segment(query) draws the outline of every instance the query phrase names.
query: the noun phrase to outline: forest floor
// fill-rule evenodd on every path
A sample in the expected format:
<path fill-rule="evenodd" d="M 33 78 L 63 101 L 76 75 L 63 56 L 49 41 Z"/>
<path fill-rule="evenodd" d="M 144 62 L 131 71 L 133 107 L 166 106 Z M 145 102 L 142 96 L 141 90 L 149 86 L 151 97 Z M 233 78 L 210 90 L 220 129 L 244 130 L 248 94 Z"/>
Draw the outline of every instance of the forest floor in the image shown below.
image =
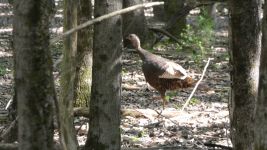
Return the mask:
<path fill-rule="evenodd" d="M 121 104 L 122 110 L 121 126 L 122 148 L 125 149 L 133 148 L 160 149 L 194 150 L 213 149 L 228 149 L 221 147 L 212 147 L 216 144 L 226 146 L 231 146 L 229 131 L 230 126 L 229 121 L 228 104 L 230 85 L 227 31 L 227 16 L 217 16 L 215 28 L 215 41 L 212 50 L 202 59 L 197 61 L 193 58 L 193 54 L 175 51 L 175 44 L 159 45 L 154 48 L 153 52 L 166 58 L 173 60 L 191 72 L 193 72 L 198 80 L 209 57 L 212 59 L 202 82 L 208 87 L 204 89 L 197 89 L 189 104 L 184 111 L 179 111 L 194 88 L 183 89 L 176 91 L 171 91 L 167 93 L 169 101 L 164 110 L 162 110 L 162 100 L 154 98 L 160 95 L 151 87 L 145 81 L 141 68 L 141 61 L 135 51 L 124 50 L 123 55 L 122 88 L 122 95 Z M 6 122 L 1 120 L 1 115 L 5 116 L 6 112 L 5 107 L 8 101 L 12 99 L 13 91 L 13 59 L 12 51 L 0 45 L 0 130 L 5 127 Z M 83 145 L 86 139 L 87 127 L 86 122 L 81 122 L 79 118 L 74 121 L 82 126 L 77 132 L 79 144 Z M 9 30 L 1 29 L 0 33 L 9 32 Z"/>
<path fill-rule="evenodd" d="M 159 147 L 167 149 L 209 149 L 205 144 L 217 144 L 227 146 L 231 146 L 229 138 L 229 124 L 228 101 L 230 85 L 228 58 L 224 55 L 228 55 L 227 48 L 217 43 L 219 47 L 215 46 L 214 51 L 208 56 L 212 59 L 202 82 L 206 85 L 205 89 L 201 88 L 196 91 L 188 106 L 184 111 L 180 111 L 193 89 L 191 88 L 168 92 L 169 102 L 163 111 L 162 108 L 162 100 L 154 98 L 161 95 L 148 85 L 145 80 L 141 68 L 141 62 L 136 52 L 128 52 L 124 53 L 123 60 L 122 109 L 127 109 L 123 113 L 121 122 L 122 136 L 122 148 L 132 147 L 141 148 L 153 147 L 152 149 Z M 201 61 L 196 63 L 191 55 L 185 54 L 181 52 L 172 51 L 172 46 L 168 45 L 168 52 L 163 52 L 160 50 L 155 50 L 154 53 L 161 54 L 161 56 L 172 60 L 183 66 L 184 68 L 189 69 L 194 72 L 198 79 L 199 79 L 204 67 L 208 61 L 205 58 Z"/>
<path fill-rule="evenodd" d="M 230 87 L 229 65 L 228 44 L 228 17 L 227 16 L 216 16 L 215 21 L 215 39 L 212 50 L 206 56 L 199 60 L 195 59 L 194 54 L 175 50 L 175 44 L 161 45 L 155 46 L 153 52 L 166 58 L 170 59 L 186 68 L 190 72 L 194 72 L 197 79 L 199 79 L 205 65 L 208 57 L 212 59 L 202 82 L 206 88 L 201 88 L 197 89 L 189 104 L 184 111 L 180 111 L 193 89 L 191 88 L 168 92 L 169 101 L 165 109 L 162 111 L 162 100 L 154 98 L 160 94 L 147 84 L 144 78 L 141 68 L 142 62 L 135 51 L 124 51 L 123 60 L 122 109 L 128 111 L 123 111 L 121 123 L 122 139 L 122 147 L 126 149 L 131 148 L 162 149 L 192 150 L 215 149 L 228 149 L 231 145 L 229 128 L 230 130 L 229 120 L 228 103 Z"/>
<path fill-rule="evenodd" d="M 195 74 L 196 78 L 199 79 L 208 58 L 212 59 L 202 82 L 206 88 L 201 88 L 197 89 L 189 104 L 184 111 L 180 111 L 193 89 L 191 88 L 168 92 L 169 101 L 164 110 L 162 108 L 162 100 L 156 98 L 160 94 L 147 84 L 141 69 L 142 62 L 135 50 L 124 49 L 123 54 L 122 87 L 122 97 L 121 102 L 122 112 L 121 123 L 122 149 L 128 150 L 131 149 L 144 149 L 151 150 L 164 149 L 173 150 L 193 150 L 216 149 L 229 149 L 231 145 L 229 128 L 230 130 L 229 119 L 228 104 L 230 85 L 229 67 L 228 46 L 228 16 L 217 16 L 215 27 L 215 38 L 212 50 L 202 58 L 196 60 L 194 54 L 176 50 L 176 45 L 171 43 L 165 44 L 159 44 L 153 48 L 153 53 L 172 60 Z M 86 126 L 81 126 L 78 138 L 80 144 L 84 144 L 86 137 L 87 130 Z"/>

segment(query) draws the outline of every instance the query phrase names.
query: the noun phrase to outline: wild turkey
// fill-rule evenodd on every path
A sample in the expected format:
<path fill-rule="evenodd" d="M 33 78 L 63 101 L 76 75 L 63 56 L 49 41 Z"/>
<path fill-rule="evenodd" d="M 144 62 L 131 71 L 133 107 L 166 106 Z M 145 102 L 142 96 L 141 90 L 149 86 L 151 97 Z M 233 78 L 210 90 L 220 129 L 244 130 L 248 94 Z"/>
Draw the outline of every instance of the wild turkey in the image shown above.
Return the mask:
<path fill-rule="evenodd" d="M 170 60 L 161 57 L 151 53 L 141 47 L 140 42 L 138 36 L 134 34 L 130 34 L 126 39 L 130 40 L 130 41 L 132 45 L 137 51 L 143 63 L 142 68 L 146 81 L 159 92 L 163 101 L 163 108 L 164 110 L 166 100 L 165 96 L 165 92 L 168 90 L 173 90 L 181 88 L 186 88 L 192 86 L 195 82 L 187 73 L 185 69 L 181 66 L 177 64 Z"/>

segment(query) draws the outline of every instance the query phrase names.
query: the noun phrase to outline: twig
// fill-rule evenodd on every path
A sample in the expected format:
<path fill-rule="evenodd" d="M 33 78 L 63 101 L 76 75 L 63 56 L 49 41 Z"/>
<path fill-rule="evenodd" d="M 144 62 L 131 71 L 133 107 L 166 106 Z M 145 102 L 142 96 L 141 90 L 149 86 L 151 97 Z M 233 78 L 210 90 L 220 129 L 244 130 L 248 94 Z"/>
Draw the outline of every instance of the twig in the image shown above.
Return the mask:
<path fill-rule="evenodd" d="M 142 127 L 151 129 L 156 127 L 160 125 L 160 124 L 164 122 L 165 121 L 160 121 L 146 125 L 142 126 Z"/>
<path fill-rule="evenodd" d="M 163 117 L 167 119 L 173 123 L 174 124 L 178 126 L 180 125 L 178 123 L 174 121 L 170 118 L 162 114 L 162 112 L 163 111 L 159 112 L 156 110 L 154 110 L 158 115 Z"/>
<path fill-rule="evenodd" d="M 116 11 L 113 12 L 96 18 L 88 21 L 84 23 L 79 25 L 76 27 L 71 29 L 56 37 L 51 40 L 50 39 L 50 44 L 56 43 L 56 42 L 62 38 L 63 38 L 86 27 L 96 23 L 112 17 L 114 16 L 123 14 L 134 10 L 146 7 L 150 7 L 159 5 L 163 5 L 165 3 L 163 2 L 152 2 L 150 3 L 145 3 L 137 5 L 132 6 L 127 8 Z"/>
<path fill-rule="evenodd" d="M 7 129 L 3 131 L 3 132 L 0 137 L 2 141 L 4 138 L 5 140 L 5 138 L 9 133 L 10 135 L 10 131 L 11 132 L 13 128 L 15 128 L 16 125 L 18 121 L 19 117 L 18 116 L 14 119 L 16 120 L 13 120 Z"/>
<path fill-rule="evenodd" d="M 231 147 L 222 145 L 210 143 L 204 143 L 204 145 L 208 147 L 212 147 L 215 148 L 216 147 L 221 148 L 226 150 L 230 150 L 234 149 Z"/>
<path fill-rule="evenodd" d="M 13 98 L 11 98 L 8 102 L 5 108 L 5 110 L 9 110 L 8 109 L 11 105 L 13 101 Z"/>
<path fill-rule="evenodd" d="M 185 107 L 187 106 L 195 92 L 198 86 L 203 79 L 204 76 L 208 66 L 210 62 L 211 58 L 208 58 L 208 60 L 206 64 L 206 66 L 205 66 L 200 79 L 199 80 L 196 84 L 193 90 L 188 98 L 182 108 L 181 111 L 184 111 Z"/>

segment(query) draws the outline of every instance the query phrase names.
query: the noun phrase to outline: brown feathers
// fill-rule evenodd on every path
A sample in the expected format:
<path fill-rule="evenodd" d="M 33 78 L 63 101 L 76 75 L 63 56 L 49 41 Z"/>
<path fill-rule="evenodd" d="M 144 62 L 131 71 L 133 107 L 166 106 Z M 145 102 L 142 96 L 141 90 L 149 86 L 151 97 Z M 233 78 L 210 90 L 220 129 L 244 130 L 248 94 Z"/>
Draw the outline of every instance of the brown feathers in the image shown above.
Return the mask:
<path fill-rule="evenodd" d="M 164 108 L 166 99 L 165 98 L 165 92 L 168 90 L 175 90 L 175 89 L 191 87 L 195 82 L 187 73 L 185 69 L 181 66 L 169 60 L 156 55 L 149 52 L 141 48 L 139 38 L 134 34 L 130 34 L 126 39 L 130 40 L 133 46 L 138 52 L 139 55 L 143 62 L 142 68 L 146 81 L 160 93 L 163 100 L 163 110 Z"/>

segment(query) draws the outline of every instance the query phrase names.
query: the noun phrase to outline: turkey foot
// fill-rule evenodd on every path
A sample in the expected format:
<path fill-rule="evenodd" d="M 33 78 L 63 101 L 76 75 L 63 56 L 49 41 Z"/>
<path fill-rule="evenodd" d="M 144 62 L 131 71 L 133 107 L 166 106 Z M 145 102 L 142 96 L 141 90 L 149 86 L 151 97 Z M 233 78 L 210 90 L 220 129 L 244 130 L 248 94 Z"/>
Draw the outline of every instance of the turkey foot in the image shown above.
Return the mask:
<path fill-rule="evenodd" d="M 163 102 L 162 101 L 163 105 L 163 111 L 165 109 L 165 105 L 168 104 L 168 101 L 165 95 L 163 99 L 163 96 L 153 96 L 152 99 L 155 100 L 162 100 Z"/>

